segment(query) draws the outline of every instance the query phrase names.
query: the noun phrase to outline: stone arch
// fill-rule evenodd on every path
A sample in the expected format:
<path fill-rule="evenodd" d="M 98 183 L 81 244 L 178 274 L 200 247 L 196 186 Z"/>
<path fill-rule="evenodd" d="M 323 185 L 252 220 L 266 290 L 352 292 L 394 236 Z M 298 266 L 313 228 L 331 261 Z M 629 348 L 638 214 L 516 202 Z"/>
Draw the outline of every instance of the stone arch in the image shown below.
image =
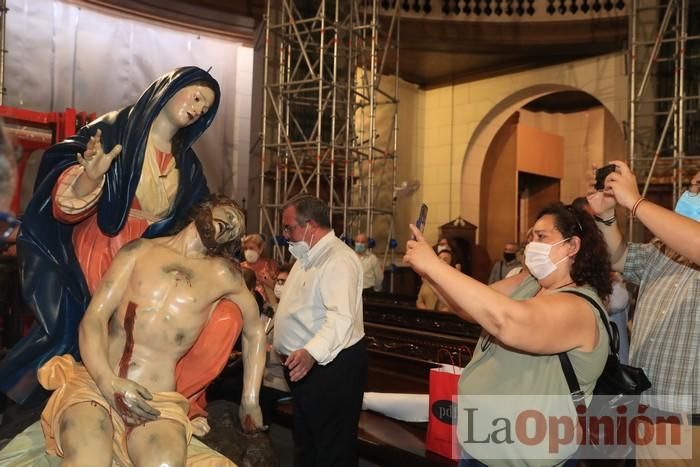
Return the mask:
<path fill-rule="evenodd" d="M 624 134 L 621 121 L 622 117 L 618 105 L 616 113 L 614 102 L 600 96 L 594 91 L 580 87 L 551 83 L 530 86 L 519 90 L 507 96 L 494 105 L 481 119 L 474 130 L 467 144 L 462 163 L 460 206 L 463 216 L 473 221 L 478 225 L 480 218 L 480 180 L 488 149 L 496 134 L 510 117 L 518 110 L 531 101 L 543 96 L 563 91 L 578 91 L 587 93 L 597 99 L 602 105 L 614 118 L 619 128 L 621 134 Z M 466 203 L 470 203 L 472 208 L 470 213 L 466 215 L 464 207 Z M 479 200 L 475 204 L 474 200 Z"/>

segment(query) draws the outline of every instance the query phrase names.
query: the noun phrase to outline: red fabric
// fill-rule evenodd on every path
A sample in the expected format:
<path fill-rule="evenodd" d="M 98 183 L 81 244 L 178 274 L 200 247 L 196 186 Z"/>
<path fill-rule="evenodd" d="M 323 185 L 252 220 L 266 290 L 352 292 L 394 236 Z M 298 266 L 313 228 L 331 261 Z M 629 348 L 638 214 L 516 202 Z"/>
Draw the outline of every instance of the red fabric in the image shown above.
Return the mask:
<path fill-rule="evenodd" d="M 73 231 L 73 244 L 75 253 L 87 283 L 90 294 L 94 294 L 97 286 L 109 267 L 113 258 L 122 246 L 131 241 L 139 238 L 148 227 L 148 223 L 144 219 L 129 217 L 120 232 L 114 237 L 105 236 L 100 229 L 97 222 L 97 215 L 93 215 L 76 225 Z"/>
<path fill-rule="evenodd" d="M 168 166 L 173 157 L 171 153 L 166 153 L 156 150 L 156 157 L 160 173 L 162 175 L 164 174 Z"/>
<path fill-rule="evenodd" d="M 73 167 L 70 167 L 63 172 L 59 177 L 56 184 L 54 186 L 52 192 L 52 211 L 54 218 L 60 222 L 71 224 L 75 224 L 81 222 L 95 213 L 96 209 L 96 205 L 94 205 L 90 208 L 77 214 L 67 214 L 60 209 L 55 201 L 56 200 L 58 188 L 62 183 L 67 174 Z"/>
<path fill-rule="evenodd" d="M 274 287 L 274 281 L 277 275 L 278 269 L 276 261 L 266 258 L 260 258 L 254 263 L 250 263 L 246 261 L 241 263 L 241 267 L 252 270 L 256 275 L 256 289 L 263 297 L 266 301 L 270 301 L 270 299 L 265 288 L 264 283 L 268 282 L 272 282 L 272 287 Z"/>
<path fill-rule="evenodd" d="M 194 346 L 181 358 L 176 368 L 177 391 L 190 400 L 190 418 L 207 415 L 205 408 L 207 404 L 205 391 L 210 382 L 219 375 L 228 361 L 233 346 L 241 331 L 243 322 L 239 307 L 230 301 L 223 301 L 218 304 L 205 328 L 200 335 Z"/>

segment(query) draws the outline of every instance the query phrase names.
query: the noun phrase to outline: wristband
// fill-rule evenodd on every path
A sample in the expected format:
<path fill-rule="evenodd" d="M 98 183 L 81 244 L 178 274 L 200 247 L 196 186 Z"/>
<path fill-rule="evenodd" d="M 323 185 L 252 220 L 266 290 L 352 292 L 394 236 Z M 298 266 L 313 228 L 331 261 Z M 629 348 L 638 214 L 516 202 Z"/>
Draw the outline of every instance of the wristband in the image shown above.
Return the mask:
<path fill-rule="evenodd" d="M 634 204 L 631 210 L 631 214 L 633 218 L 636 217 L 636 213 L 640 204 L 644 201 L 646 201 L 646 198 L 642 197 L 640 197 Z"/>

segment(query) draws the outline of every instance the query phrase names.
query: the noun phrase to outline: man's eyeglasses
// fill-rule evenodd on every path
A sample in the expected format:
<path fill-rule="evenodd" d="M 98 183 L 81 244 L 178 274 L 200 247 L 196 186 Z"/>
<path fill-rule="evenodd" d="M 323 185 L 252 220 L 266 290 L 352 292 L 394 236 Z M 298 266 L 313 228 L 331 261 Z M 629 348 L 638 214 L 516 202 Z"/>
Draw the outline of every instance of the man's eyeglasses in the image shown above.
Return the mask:
<path fill-rule="evenodd" d="M 294 230 L 301 226 L 297 223 L 296 224 L 288 225 L 286 225 L 286 224 L 282 226 L 282 232 L 285 233 L 289 234 Z"/>
<path fill-rule="evenodd" d="M 0 212 L 0 244 L 4 243 L 12 234 L 16 228 L 22 223 L 15 217 L 12 214 Z"/>

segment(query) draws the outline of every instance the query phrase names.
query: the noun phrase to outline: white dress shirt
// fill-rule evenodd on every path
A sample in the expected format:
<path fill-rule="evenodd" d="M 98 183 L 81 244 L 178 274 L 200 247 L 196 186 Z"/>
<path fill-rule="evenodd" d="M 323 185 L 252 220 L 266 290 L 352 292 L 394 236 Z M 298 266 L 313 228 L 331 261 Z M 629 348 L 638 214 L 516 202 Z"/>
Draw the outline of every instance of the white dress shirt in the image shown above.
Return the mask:
<path fill-rule="evenodd" d="M 363 271 L 363 288 L 368 288 L 372 287 L 376 291 L 380 291 L 383 280 L 383 271 L 378 259 L 372 252 L 366 252 L 365 253 L 358 255 Z"/>
<path fill-rule="evenodd" d="M 364 335 L 362 299 L 362 268 L 356 253 L 336 237 L 332 230 L 313 246 L 304 260 L 297 260 L 291 270 L 283 289 L 274 319 L 274 347 L 280 354 L 287 355 L 304 347 L 320 365 L 329 364 L 342 350 L 358 342 Z"/>

